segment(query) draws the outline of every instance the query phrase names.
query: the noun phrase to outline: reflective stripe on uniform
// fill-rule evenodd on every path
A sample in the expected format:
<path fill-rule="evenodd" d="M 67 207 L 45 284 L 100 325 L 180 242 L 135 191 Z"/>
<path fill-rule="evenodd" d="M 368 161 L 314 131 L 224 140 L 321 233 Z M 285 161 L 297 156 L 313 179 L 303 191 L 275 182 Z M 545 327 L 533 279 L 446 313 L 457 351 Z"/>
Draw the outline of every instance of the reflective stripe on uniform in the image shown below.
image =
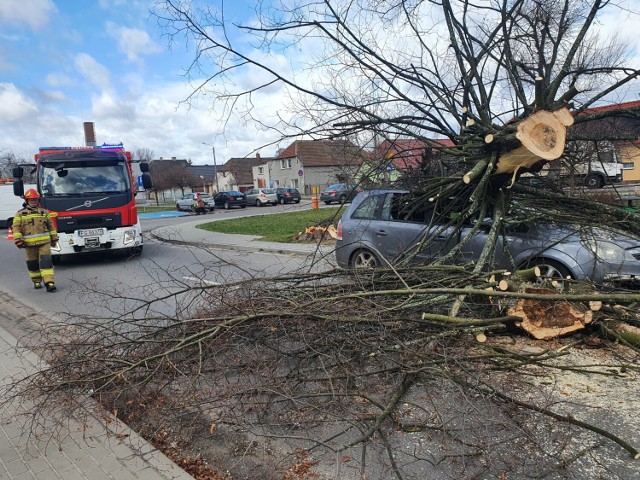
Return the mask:
<path fill-rule="evenodd" d="M 27 245 L 32 244 L 34 244 L 40 242 L 46 242 L 50 241 L 50 236 L 48 232 L 44 234 L 36 234 L 24 236 L 22 236 L 22 238 Z M 15 240 L 15 235 L 14 238 Z"/>

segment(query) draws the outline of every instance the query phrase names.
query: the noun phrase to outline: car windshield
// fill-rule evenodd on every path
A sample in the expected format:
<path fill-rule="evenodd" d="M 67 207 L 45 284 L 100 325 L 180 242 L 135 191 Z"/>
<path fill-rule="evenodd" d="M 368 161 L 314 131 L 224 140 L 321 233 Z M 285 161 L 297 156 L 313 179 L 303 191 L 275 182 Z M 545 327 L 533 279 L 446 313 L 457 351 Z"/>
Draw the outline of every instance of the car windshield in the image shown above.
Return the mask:
<path fill-rule="evenodd" d="M 228 192 L 229 196 L 236 197 L 241 197 L 245 195 L 241 192 L 235 191 L 231 191 L 233 192 Z"/>
<path fill-rule="evenodd" d="M 99 164 L 90 162 L 57 162 L 53 163 L 42 163 L 39 171 L 40 181 L 42 188 L 42 196 L 47 197 L 57 197 L 123 193 L 129 190 L 129 181 L 127 168 L 124 162 L 100 162 Z"/>

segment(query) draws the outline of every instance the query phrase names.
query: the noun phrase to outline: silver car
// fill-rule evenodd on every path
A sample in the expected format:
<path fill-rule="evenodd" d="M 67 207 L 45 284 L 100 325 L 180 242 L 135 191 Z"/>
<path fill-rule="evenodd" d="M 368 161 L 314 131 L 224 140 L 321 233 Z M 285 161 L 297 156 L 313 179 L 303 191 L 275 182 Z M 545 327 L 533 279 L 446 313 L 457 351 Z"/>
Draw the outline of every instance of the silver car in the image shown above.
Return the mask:
<path fill-rule="evenodd" d="M 254 188 L 244 192 L 247 198 L 247 204 L 250 205 L 260 206 L 267 205 L 276 205 L 278 202 L 278 197 L 276 192 L 274 189 L 262 188 Z"/>
<path fill-rule="evenodd" d="M 344 268 L 377 267 L 407 258 L 413 263 L 426 263 L 452 250 L 470 231 L 472 225 L 456 230 L 452 227 L 430 223 L 433 212 L 418 207 L 410 192 L 403 190 L 373 190 L 360 193 L 344 213 L 337 228 L 336 257 L 338 265 Z M 505 241 L 501 237 L 495 251 L 497 268 L 511 269 L 539 266 L 543 277 L 554 278 L 571 278 L 582 281 L 588 280 L 597 283 L 622 282 L 626 285 L 640 286 L 640 240 L 618 235 L 614 236 L 598 229 L 580 229 L 567 225 L 521 221 L 505 224 L 508 255 L 503 247 Z M 488 239 L 490 219 L 465 243 L 453 261 L 464 263 L 476 261 Z"/>
<path fill-rule="evenodd" d="M 189 193 L 184 196 L 176 202 L 176 210 L 180 211 L 184 210 L 191 211 L 193 210 L 193 205 L 196 197 L 196 193 Z M 201 196 L 205 204 L 205 209 L 211 212 L 213 212 L 215 208 L 213 198 L 210 194 L 206 193 L 202 193 Z"/>

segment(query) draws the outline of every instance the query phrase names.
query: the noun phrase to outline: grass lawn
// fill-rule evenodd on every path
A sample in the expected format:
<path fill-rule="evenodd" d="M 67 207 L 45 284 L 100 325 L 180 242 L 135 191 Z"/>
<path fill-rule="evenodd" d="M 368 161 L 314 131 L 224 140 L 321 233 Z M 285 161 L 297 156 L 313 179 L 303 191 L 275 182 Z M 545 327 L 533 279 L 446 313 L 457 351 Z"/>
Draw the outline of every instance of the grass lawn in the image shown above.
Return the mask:
<path fill-rule="evenodd" d="M 258 235 L 267 241 L 290 243 L 294 241 L 294 236 L 309 226 L 321 225 L 325 226 L 331 223 L 336 225 L 345 208 L 334 207 L 282 213 L 253 216 L 212 222 L 199 225 L 196 227 L 209 231 L 224 233 Z"/>
<path fill-rule="evenodd" d="M 137 205 L 137 209 L 139 213 L 149 213 L 167 211 L 172 211 L 176 209 L 175 203 L 161 203 L 157 206 L 154 202 L 153 204 Z"/>

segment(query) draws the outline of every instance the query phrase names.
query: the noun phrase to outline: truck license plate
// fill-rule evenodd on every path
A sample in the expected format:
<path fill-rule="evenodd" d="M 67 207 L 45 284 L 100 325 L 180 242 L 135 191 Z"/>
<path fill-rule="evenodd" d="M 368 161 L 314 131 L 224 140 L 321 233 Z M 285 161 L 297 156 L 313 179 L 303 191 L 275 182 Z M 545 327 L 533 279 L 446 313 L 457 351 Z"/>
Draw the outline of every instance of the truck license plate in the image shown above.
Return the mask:
<path fill-rule="evenodd" d="M 103 229 L 101 228 L 97 228 L 93 229 L 90 229 L 78 230 L 78 236 L 83 237 L 95 236 L 99 236 L 103 234 Z"/>

